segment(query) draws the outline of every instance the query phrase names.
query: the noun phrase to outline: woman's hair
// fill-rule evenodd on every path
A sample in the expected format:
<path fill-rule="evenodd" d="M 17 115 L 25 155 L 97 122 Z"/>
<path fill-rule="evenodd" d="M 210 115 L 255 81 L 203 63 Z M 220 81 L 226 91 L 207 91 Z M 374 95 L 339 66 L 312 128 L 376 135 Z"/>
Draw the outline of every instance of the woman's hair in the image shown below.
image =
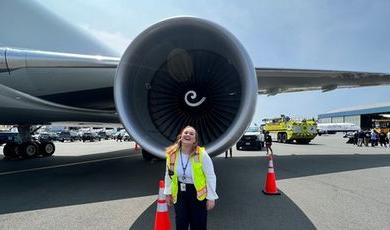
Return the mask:
<path fill-rule="evenodd" d="M 171 145 L 166 148 L 165 151 L 168 155 L 170 155 L 174 153 L 179 149 L 181 148 L 181 136 L 183 132 L 186 128 L 191 128 L 195 130 L 195 143 L 194 143 L 192 151 L 194 151 L 195 150 L 197 145 L 198 145 L 198 134 L 195 128 L 191 126 L 188 125 L 182 129 L 177 136 L 176 141 Z"/>

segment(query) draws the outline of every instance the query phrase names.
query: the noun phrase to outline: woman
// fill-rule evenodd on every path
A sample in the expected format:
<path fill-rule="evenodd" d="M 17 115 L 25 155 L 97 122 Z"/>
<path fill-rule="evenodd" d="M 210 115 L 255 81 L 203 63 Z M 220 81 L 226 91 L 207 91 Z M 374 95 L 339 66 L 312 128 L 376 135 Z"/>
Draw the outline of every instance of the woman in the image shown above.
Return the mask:
<path fill-rule="evenodd" d="M 167 204 L 174 205 L 176 216 L 176 230 L 188 230 L 190 225 L 191 229 L 200 230 L 207 229 L 207 210 L 211 210 L 215 205 L 215 200 L 219 198 L 216 192 L 216 177 L 211 159 L 203 147 L 198 147 L 198 134 L 192 126 L 186 126 L 178 136 L 176 142 L 167 148 L 166 147 L 167 163 L 165 178 L 165 187 L 164 192 L 167 196 Z"/>

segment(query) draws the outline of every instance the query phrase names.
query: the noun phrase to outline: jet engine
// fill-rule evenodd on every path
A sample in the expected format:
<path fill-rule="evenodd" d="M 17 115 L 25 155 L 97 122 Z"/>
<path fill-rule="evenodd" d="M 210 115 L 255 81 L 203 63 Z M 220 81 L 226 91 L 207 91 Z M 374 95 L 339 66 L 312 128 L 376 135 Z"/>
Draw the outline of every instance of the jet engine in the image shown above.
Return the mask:
<path fill-rule="evenodd" d="M 257 81 L 254 67 L 248 54 L 236 37 L 221 26 L 207 20 L 191 17 L 177 17 L 162 21 L 151 26 L 135 38 L 123 55 L 117 70 L 114 86 L 114 96 L 117 111 L 124 126 L 133 139 L 146 151 L 160 158 L 165 158 L 164 149 L 175 141 L 180 131 L 187 125 L 195 127 L 199 134 L 199 143 L 206 148 L 209 154 L 213 156 L 221 153 L 233 145 L 240 137 L 251 121 L 256 106 L 257 90 Z"/>

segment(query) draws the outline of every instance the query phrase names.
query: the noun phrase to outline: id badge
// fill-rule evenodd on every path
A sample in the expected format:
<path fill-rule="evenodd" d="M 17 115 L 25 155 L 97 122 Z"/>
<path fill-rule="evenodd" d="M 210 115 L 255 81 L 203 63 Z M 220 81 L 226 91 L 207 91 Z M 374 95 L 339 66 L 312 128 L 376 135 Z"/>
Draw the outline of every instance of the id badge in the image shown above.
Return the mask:
<path fill-rule="evenodd" d="M 184 192 L 185 190 L 186 192 L 186 184 L 182 183 L 180 183 L 180 191 Z"/>

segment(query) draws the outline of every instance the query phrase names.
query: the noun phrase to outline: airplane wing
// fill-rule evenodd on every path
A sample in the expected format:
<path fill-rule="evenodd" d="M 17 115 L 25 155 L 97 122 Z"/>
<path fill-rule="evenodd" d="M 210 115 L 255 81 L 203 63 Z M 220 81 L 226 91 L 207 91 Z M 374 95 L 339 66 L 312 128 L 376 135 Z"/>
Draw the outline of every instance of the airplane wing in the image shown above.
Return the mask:
<path fill-rule="evenodd" d="M 258 93 L 260 94 L 275 95 L 280 93 L 293 92 L 312 90 L 321 90 L 324 92 L 330 91 L 339 88 L 348 88 L 385 85 L 390 85 L 390 74 L 346 71 L 311 70 L 295 69 L 286 69 L 264 68 L 256 68 L 256 72 L 258 83 Z"/>

